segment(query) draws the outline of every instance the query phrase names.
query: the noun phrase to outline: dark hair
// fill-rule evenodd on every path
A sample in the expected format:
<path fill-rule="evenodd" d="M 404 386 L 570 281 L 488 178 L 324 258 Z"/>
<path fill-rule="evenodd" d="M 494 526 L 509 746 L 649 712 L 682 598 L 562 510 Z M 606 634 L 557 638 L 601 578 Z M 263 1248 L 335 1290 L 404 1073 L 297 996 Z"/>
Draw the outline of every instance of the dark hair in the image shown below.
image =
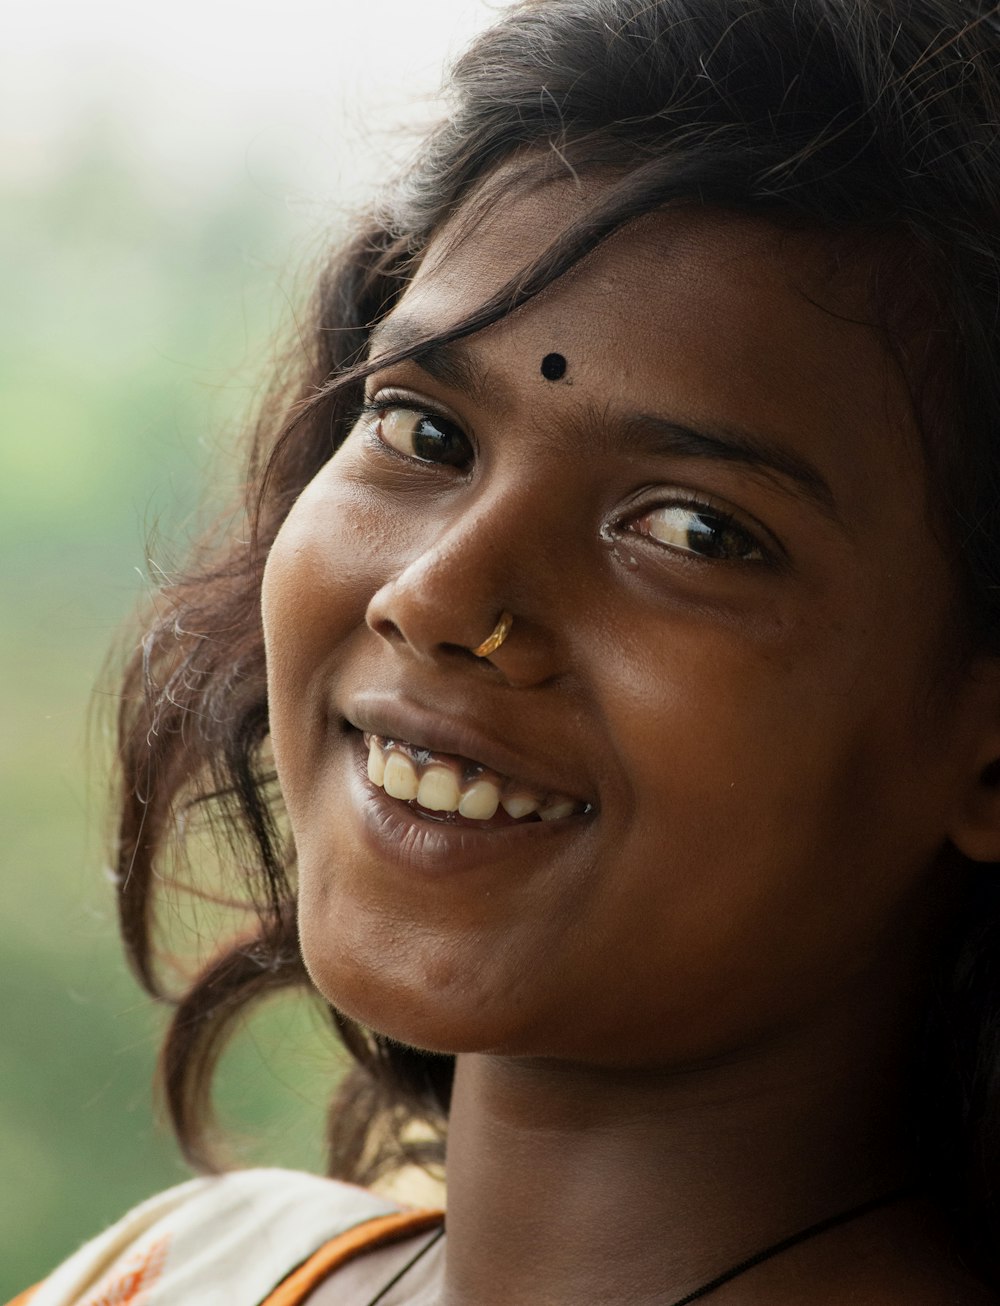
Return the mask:
<path fill-rule="evenodd" d="M 363 221 L 320 278 L 310 321 L 253 430 L 245 504 L 254 529 L 224 532 L 203 544 L 184 578 L 160 589 L 153 623 L 129 665 L 120 718 L 121 814 L 118 854 L 121 923 L 130 959 L 147 990 L 176 1005 L 161 1064 L 169 1110 L 189 1160 L 210 1167 L 207 1133 L 212 1072 L 225 1038 L 252 1001 L 285 987 L 310 987 L 300 958 L 295 921 L 294 857 L 268 757 L 268 717 L 259 595 L 263 559 L 293 501 L 349 429 L 360 398 L 368 334 L 403 292 L 432 234 L 504 162 L 503 188 L 600 171 L 608 178 L 591 207 L 531 265 L 440 340 L 473 333 L 531 298 L 625 223 L 671 203 L 715 206 L 814 229 L 886 252 L 872 278 L 873 302 L 913 389 L 931 468 L 943 496 L 940 531 L 955 560 L 960 625 L 968 647 L 1000 652 L 1000 374 L 996 345 L 1000 291 L 1000 51 L 995 16 L 952 0 L 528 0 L 480 37 L 452 71 L 450 111 L 394 192 Z M 1000 992 L 997 895 L 986 875 L 966 866 L 972 892 L 931 1007 L 918 1103 L 918 1139 L 929 1184 L 952 1213 L 969 1253 L 996 1276 L 1000 1225 Z M 421 1161 L 440 1155 L 453 1062 L 389 1043 L 330 1009 L 330 1019 L 355 1060 L 330 1109 L 331 1172 L 365 1182 L 405 1157 Z M 154 927 L 156 898 L 198 817 L 208 817 L 221 843 L 235 852 L 246 927 L 175 996 L 162 976 Z M 429 1141 L 414 1141 L 408 1124 L 430 1125 Z"/>

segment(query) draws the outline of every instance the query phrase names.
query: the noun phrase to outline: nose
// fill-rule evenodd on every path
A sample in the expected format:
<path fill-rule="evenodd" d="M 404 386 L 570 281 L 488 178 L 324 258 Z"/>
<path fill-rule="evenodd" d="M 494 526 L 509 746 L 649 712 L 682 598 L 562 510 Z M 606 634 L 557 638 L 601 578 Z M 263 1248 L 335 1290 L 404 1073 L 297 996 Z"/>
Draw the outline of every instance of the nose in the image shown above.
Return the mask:
<path fill-rule="evenodd" d="M 558 671 L 558 638 L 551 569 L 552 546 L 546 548 L 531 529 L 518 529 L 516 523 L 525 521 L 525 505 L 514 506 L 499 499 L 467 511 L 428 538 L 431 522 L 422 528 L 415 554 L 374 593 L 365 615 L 369 628 L 400 652 L 428 665 L 477 664 L 491 667 L 512 685 L 524 687 L 540 684 Z M 502 642 L 491 640 L 504 613 L 513 619 Z M 484 656 L 474 654 L 485 643 Z"/>

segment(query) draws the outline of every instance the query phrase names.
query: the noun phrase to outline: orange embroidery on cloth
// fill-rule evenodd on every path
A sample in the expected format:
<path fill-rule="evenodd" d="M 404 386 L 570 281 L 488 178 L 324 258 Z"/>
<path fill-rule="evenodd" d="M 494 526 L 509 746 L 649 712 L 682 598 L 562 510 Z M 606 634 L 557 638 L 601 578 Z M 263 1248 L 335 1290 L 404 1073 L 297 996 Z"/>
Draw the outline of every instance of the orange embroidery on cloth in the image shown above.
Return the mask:
<path fill-rule="evenodd" d="M 143 1252 L 137 1252 L 126 1262 L 122 1272 L 110 1282 L 102 1281 L 98 1286 L 97 1294 L 86 1298 L 80 1306 L 142 1306 L 155 1282 L 162 1274 L 166 1259 L 169 1237 L 163 1237 Z"/>
<path fill-rule="evenodd" d="M 42 1285 L 37 1284 L 21 1293 L 16 1297 L 6 1304 L 8 1306 L 26 1306 Z"/>

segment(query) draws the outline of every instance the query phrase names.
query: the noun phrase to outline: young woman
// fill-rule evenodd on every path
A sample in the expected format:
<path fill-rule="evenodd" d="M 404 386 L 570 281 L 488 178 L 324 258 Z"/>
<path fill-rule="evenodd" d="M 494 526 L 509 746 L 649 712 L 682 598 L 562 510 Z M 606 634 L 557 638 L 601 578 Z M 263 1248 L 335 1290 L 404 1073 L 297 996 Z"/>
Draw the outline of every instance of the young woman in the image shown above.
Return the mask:
<path fill-rule="evenodd" d="M 192 1162 L 210 1169 L 204 1128 L 212 1066 L 228 1030 L 254 1000 L 283 986 L 316 987 L 357 1064 L 331 1108 L 331 1174 L 365 1183 L 406 1159 L 428 1160 L 447 1121 L 448 1215 L 405 1211 L 348 1184 L 268 1170 L 201 1179 L 146 1203 L 31 1294 L 32 1306 L 116 1301 L 481 1306 L 718 1302 L 720 1306 L 969 1306 L 1000 1301 L 1000 953 L 1000 362 L 1000 37 L 993 13 L 948 0 L 535 0 L 512 9 L 456 66 L 451 113 L 404 181 L 334 260 L 317 293 L 312 337 L 255 430 L 247 501 L 253 527 L 207 545 L 186 579 L 167 588 L 128 675 L 122 715 L 121 913 L 136 972 L 162 998 L 153 933 L 163 862 L 202 809 L 226 827 L 259 913 L 179 998 L 162 1065 L 174 1124 Z"/>

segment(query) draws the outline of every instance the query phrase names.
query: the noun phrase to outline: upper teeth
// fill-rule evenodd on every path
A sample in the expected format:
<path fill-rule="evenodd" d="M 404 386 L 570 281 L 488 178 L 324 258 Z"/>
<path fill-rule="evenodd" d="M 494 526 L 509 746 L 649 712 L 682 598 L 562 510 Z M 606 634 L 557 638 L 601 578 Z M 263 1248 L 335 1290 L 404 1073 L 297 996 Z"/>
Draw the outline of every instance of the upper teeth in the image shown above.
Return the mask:
<path fill-rule="evenodd" d="M 392 797 L 406 801 L 415 801 L 428 810 L 457 813 L 469 819 L 489 820 L 500 806 L 514 819 L 522 818 L 536 812 L 541 820 L 557 820 L 583 809 L 584 805 L 558 793 L 536 794 L 513 782 L 481 772 L 471 777 L 464 776 L 455 761 L 419 750 L 419 761 L 415 761 L 399 743 L 365 735 L 369 747 L 368 778 Z"/>

